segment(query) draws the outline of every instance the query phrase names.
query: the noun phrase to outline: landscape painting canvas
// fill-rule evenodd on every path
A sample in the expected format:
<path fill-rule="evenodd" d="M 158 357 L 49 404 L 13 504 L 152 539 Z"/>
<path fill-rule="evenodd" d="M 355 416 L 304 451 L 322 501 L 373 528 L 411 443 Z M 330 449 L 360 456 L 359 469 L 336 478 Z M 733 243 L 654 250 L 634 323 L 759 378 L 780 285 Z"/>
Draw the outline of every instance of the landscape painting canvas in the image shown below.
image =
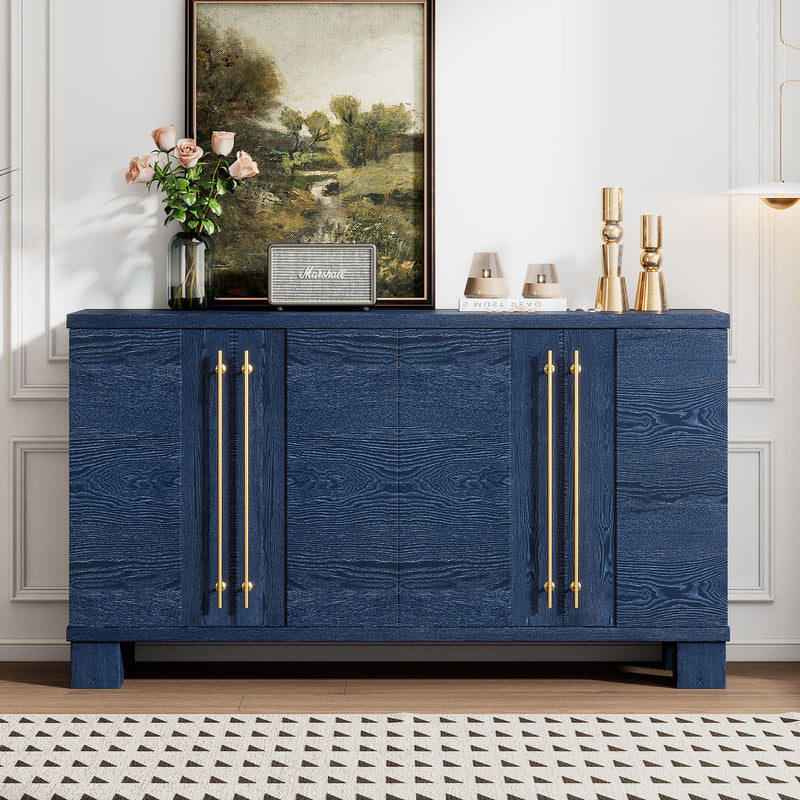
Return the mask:
<path fill-rule="evenodd" d="M 266 302 L 268 282 L 267 248 L 270 243 L 369 243 L 377 249 L 377 292 L 380 304 L 433 306 L 431 220 L 431 2 L 351 2 L 290 0 L 261 2 L 187 0 L 187 130 L 209 152 L 212 130 L 235 131 L 236 149 L 248 152 L 258 164 L 259 174 L 222 199 L 225 207 L 220 231 L 213 236 L 215 300 L 220 305 Z"/>

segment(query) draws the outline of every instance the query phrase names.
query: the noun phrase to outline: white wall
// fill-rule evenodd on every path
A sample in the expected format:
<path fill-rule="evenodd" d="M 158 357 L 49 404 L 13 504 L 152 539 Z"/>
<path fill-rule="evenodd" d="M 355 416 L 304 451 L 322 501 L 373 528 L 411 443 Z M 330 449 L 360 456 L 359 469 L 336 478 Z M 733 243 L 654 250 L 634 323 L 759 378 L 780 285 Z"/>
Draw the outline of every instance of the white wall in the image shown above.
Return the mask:
<path fill-rule="evenodd" d="M 625 272 L 632 297 L 638 270 L 638 215 L 664 214 L 664 271 L 672 307 L 712 307 L 733 312 L 731 376 L 731 614 L 733 658 L 800 658 L 800 584 L 794 576 L 800 557 L 796 476 L 800 475 L 800 422 L 794 408 L 800 382 L 793 356 L 800 329 L 800 278 L 792 267 L 800 232 L 800 208 L 775 215 L 753 199 L 730 200 L 721 193 L 730 187 L 775 177 L 777 85 L 785 77 L 800 77 L 800 60 L 784 59 L 777 38 L 776 0 L 436 0 L 436 288 L 439 308 L 455 306 L 474 250 L 498 250 L 512 287 L 520 287 L 527 262 L 555 261 L 571 306 L 591 305 L 599 271 L 600 187 L 624 186 L 627 238 Z M 7 184 L 14 197 L 0 205 L 0 267 L 3 316 L 0 437 L 8 451 L 0 463 L 0 543 L 10 566 L 0 582 L 0 658 L 63 658 L 66 617 L 66 312 L 84 307 L 148 307 L 163 305 L 165 231 L 160 225 L 159 201 L 122 180 L 129 156 L 147 150 L 150 129 L 183 119 L 183 0 L 0 0 L 0 42 L 8 42 L 8 57 L 0 66 L 0 163 L 22 168 Z M 800 131 L 800 90 L 787 107 L 787 152 Z M 785 178 L 800 181 L 800 150 L 786 154 Z M 800 18 L 786 21 L 800 40 Z"/>

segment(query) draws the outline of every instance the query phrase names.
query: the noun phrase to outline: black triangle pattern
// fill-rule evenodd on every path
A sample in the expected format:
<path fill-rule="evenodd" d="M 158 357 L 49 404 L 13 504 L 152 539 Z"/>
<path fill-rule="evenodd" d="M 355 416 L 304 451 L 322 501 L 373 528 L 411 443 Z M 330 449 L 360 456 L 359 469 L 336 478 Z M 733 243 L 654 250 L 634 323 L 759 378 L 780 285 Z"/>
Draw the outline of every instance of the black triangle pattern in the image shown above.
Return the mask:
<path fill-rule="evenodd" d="M 418 714 L 309 716 L 305 715 L 1 715 L 0 722 L 0 800 L 336 800 L 731 800 L 800 800 L 800 757 L 795 743 L 800 735 L 800 712 L 777 715 L 657 715 L 422 715 Z"/>

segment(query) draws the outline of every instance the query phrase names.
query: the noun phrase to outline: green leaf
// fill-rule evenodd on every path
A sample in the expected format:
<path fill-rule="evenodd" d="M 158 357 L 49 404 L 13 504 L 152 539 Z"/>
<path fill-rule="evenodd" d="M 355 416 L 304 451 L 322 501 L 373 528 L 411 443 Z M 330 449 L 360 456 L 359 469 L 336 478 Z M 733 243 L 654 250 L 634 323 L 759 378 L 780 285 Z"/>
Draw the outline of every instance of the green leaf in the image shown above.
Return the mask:
<path fill-rule="evenodd" d="M 199 228 L 197 227 L 201 224 L 198 220 L 194 219 L 188 221 L 188 224 L 189 228 L 194 229 Z"/>
<path fill-rule="evenodd" d="M 197 195 L 192 193 L 188 193 L 182 197 L 183 201 L 185 205 L 190 207 L 194 205 L 197 199 Z"/>
<path fill-rule="evenodd" d="M 186 221 L 187 216 L 185 210 L 178 210 L 171 216 L 176 220 L 182 223 Z"/>
<path fill-rule="evenodd" d="M 208 204 L 209 209 L 217 216 L 220 216 L 222 212 L 222 208 L 220 203 L 213 199 L 209 199 Z"/>
<path fill-rule="evenodd" d="M 189 189 L 190 185 L 189 181 L 184 178 L 179 178 L 175 183 L 177 189 L 181 191 L 185 191 Z"/>
<path fill-rule="evenodd" d="M 215 229 L 213 221 L 209 220 L 203 220 L 202 226 L 209 235 L 213 234 Z"/>

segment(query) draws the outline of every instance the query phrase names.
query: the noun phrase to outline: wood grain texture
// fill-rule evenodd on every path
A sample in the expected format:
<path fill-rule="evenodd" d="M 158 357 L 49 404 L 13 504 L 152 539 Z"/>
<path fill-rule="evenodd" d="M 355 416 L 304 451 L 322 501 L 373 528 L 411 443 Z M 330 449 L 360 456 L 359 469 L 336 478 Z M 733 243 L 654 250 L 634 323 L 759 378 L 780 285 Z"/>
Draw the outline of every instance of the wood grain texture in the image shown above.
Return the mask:
<path fill-rule="evenodd" d="M 685 641 L 698 642 L 698 628 L 657 625 L 640 627 L 574 627 L 564 626 L 552 628 L 538 626 L 502 627 L 498 626 L 476 627 L 324 627 L 263 627 L 255 628 L 235 627 L 222 628 L 185 627 L 133 628 L 110 627 L 102 630 L 105 635 L 122 641 L 297 642 L 569 642 L 640 642 Z M 98 629 L 69 626 L 67 634 L 69 641 L 93 641 L 98 639 Z M 727 641 L 730 632 L 726 626 L 702 629 L 702 636 L 709 641 Z"/>
<path fill-rule="evenodd" d="M 638 313 L 618 314 L 600 314 L 584 311 L 535 313 L 473 313 L 448 310 L 375 308 L 365 311 L 341 310 L 282 311 L 260 310 L 254 312 L 217 310 L 180 315 L 168 310 L 85 310 L 67 316 L 68 328 L 116 328 L 143 329 L 154 328 L 207 330 L 214 329 L 360 330 L 371 329 L 397 330 L 416 329 L 477 329 L 494 330 L 529 329 L 553 330 L 578 329 L 638 329 L 642 330 L 728 328 L 730 315 L 707 309 L 672 310 L 661 314 Z"/>
<path fill-rule="evenodd" d="M 510 335 L 506 332 L 402 331 L 399 335 L 399 471 L 401 506 L 399 516 L 399 624 L 403 626 L 465 626 L 504 625 L 510 622 L 510 493 L 511 469 L 510 412 L 511 373 L 510 366 Z"/>
<path fill-rule="evenodd" d="M 397 624 L 397 333 L 393 331 L 289 331 L 287 338 L 287 528 L 287 619 L 290 626 L 381 626 Z"/>
<path fill-rule="evenodd" d="M 676 687 L 680 689 L 724 689 L 726 685 L 726 657 L 725 642 L 678 642 L 675 646 L 675 657 L 674 674 Z"/>
<path fill-rule="evenodd" d="M 651 714 L 656 713 L 779 713 L 798 708 L 800 701 L 800 674 L 795 663 L 732 662 L 728 665 L 726 690 L 675 690 L 670 673 L 653 667 L 597 663 L 472 664 L 468 663 L 337 664 L 328 662 L 272 664 L 138 663 L 119 690 L 73 691 L 69 689 L 69 664 L 61 662 L 0 662 L 0 712 L 25 714 L 90 713 L 329 713 L 545 713 Z"/>
<path fill-rule="evenodd" d="M 565 625 L 586 626 L 611 626 L 615 620 L 615 410 L 616 404 L 615 335 L 613 331 L 571 331 L 565 334 L 562 375 L 564 382 L 564 532 L 564 574 L 562 580 Z M 574 474 L 575 408 L 575 377 L 570 370 L 576 350 L 579 355 L 578 412 L 578 471 L 577 486 Z M 570 587 L 575 573 L 575 522 L 574 505 L 576 494 L 578 502 L 578 571 L 581 588 L 578 594 L 578 609 Z"/>
<path fill-rule="evenodd" d="M 613 331 L 526 331 L 514 333 L 515 550 L 514 619 L 517 624 L 543 625 L 608 626 L 614 624 L 614 448 L 615 356 Z M 580 354 L 579 414 L 579 571 L 582 588 L 576 610 L 570 587 L 574 577 L 574 501 L 576 488 L 574 474 L 574 376 L 570 370 L 576 349 Z M 555 589 L 552 609 L 548 607 L 545 585 L 548 573 L 548 512 L 547 449 L 550 435 L 553 449 L 552 482 L 553 528 L 552 554 Z M 549 350 L 553 355 L 553 428 L 550 434 L 547 425 L 548 377 L 544 370 Z"/>
<path fill-rule="evenodd" d="M 185 458 L 184 467 L 187 477 L 184 488 L 187 513 L 184 528 L 184 616 L 186 624 L 229 625 L 281 625 L 285 624 L 284 448 L 285 426 L 284 358 L 284 333 L 279 331 L 212 332 L 188 331 L 184 336 L 184 374 L 183 389 Z M 244 376 L 241 370 L 246 349 L 253 367 L 249 382 L 250 425 L 249 472 L 249 576 L 254 588 L 245 609 L 242 590 L 244 562 L 244 483 L 243 442 Z M 218 350 L 222 352 L 226 371 L 223 375 L 223 580 L 228 586 L 223 595 L 223 609 L 219 609 L 216 588 L 218 573 L 217 377 L 216 368 Z"/>
<path fill-rule="evenodd" d="M 687 685 L 717 685 L 726 629 L 726 316 L 712 312 L 660 315 L 473 315 L 405 311 L 372 313 L 165 315 L 155 312 L 90 313 L 71 316 L 71 638 L 77 645 L 78 680 L 114 684 L 119 643 L 139 641 L 537 642 L 666 642 L 683 661 Z M 575 348 L 581 355 L 581 608 L 572 609 L 572 379 L 568 369 Z M 216 610 L 216 349 L 224 349 L 226 361 L 224 485 L 225 609 Z M 250 391 L 251 608 L 242 609 L 242 355 L 247 348 L 254 366 Z M 545 614 L 546 538 L 546 350 L 554 350 L 554 578 L 559 585 L 555 608 Z M 110 330 L 93 328 L 102 319 Z"/>
<path fill-rule="evenodd" d="M 285 337 L 282 331 L 236 331 L 236 357 L 234 391 L 236 428 L 235 439 L 236 487 L 231 500 L 235 513 L 235 576 L 233 580 L 237 625 L 285 625 L 285 383 Z M 241 370 L 246 350 L 254 367 L 249 383 L 249 578 L 254 587 L 249 596 L 248 609 L 244 605 L 244 594 L 241 588 L 244 578 L 244 465 L 243 452 L 245 431 L 243 425 L 244 391 L 244 376 Z"/>
<path fill-rule="evenodd" d="M 70 689 L 117 689 L 122 685 L 124 678 L 123 660 L 119 642 L 95 642 L 91 643 L 75 643 L 71 645 L 70 684 Z"/>
<path fill-rule="evenodd" d="M 213 331 L 186 331 L 183 336 L 183 356 L 182 406 L 185 410 L 183 418 L 184 523 L 182 529 L 183 577 L 185 590 L 183 594 L 183 617 L 185 625 L 230 625 L 234 623 L 233 562 L 234 553 L 234 474 L 235 468 L 233 387 L 236 364 L 233 332 Z M 218 571 L 218 515 L 217 433 L 218 429 L 216 364 L 218 351 L 222 351 L 227 370 L 223 376 L 223 499 L 223 576 L 230 589 L 223 594 L 223 608 L 219 609 L 215 589 Z"/>
<path fill-rule="evenodd" d="M 725 331 L 672 331 L 619 331 L 617 369 L 617 495 L 618 525 L 617 620 L 621 625 L 661 624 L 715 626 L 727 624 L 727 352 Z"/>
<path fill-rule="evenodd" d="M 129 714 L 134 713 L 391 713 L 395 712 L 440 713 L 621 713 L 626 714 L 685 713 L 780 713 L 800 707 L 800 673 L 795 663 L 729 662 L 726 690 L 674 690 L 671 673 L 651 667 L 596 663 L 471 664 L 467 663 L 333 664 L 329 662 L 272 664 L 137 664 L 120 690 L 70 691 L 68 664 L 61 662 L 0 662 L 0 713 L 44 714 L 67 713 Z"/>
<path fill-rule="evenodd" d="M 181 332 L 156 331 L 72 331 L 70 351 L 70 623 L 90 625 L 176 625 L 181 618 L 181 555 L 180 534 L 182 510 L 181 407 Z"/>
<path fill-rule="evenodd" d="M 564 400 L 563 360 L 561 356 L 564 338 L 562 331 L 518 331 L 513 334 L 512 427 L 513 456 L 512 621 L 514 625 L 563 626 L 563 547 L 564 513 L 563 495 L 564 475 L 563 422 Z M 544 587 L 548 577 L 548 504 L 547 449 L 549 435 L 553 441 L 552 511 L 553 515 L 552 550 L 554 592 L 552 606 L 548 608 L 547 595 Z M 555 370 L 552 376 L 553 406 L 552 433 L 548 431 L 547 399 L 548 377 L 544 370 L 548 362 L 548 351 L 552 351 Z"/>
<path fill-rule="evenodd" d="M 681 626 L 692 624 L 699 628 L 724 626 L 727 622 L 727 564 L 724 550 L 705 551 L 689 544 L 686 550 L 678 551 L 673 548 L 648 550 L 645 542 L 632 552 L 620 550 L 617 557 L 619 606 L 618 613 L 619 624 L 635 625 L 647 620 L 652 624 L 662 626 L 676 625 Z"/>

